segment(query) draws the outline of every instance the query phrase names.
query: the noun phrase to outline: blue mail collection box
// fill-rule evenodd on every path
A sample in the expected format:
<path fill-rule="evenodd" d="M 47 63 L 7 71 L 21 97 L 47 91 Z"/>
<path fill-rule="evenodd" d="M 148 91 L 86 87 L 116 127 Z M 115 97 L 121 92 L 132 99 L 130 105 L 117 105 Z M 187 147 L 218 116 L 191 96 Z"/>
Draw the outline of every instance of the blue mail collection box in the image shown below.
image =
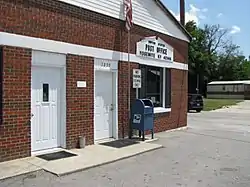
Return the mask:
<path fill-rule="evenodd" d="M 144 139 L 144 131 L 151 130 L 152 134 L 152 138 L 153 138 L 154 120 L 154 107 L 153 102 L 149 99 L 136 99 L 132 105 L 131 112 L 131 128 L 134 129 L 139 130 L 140 134 L 143 133 L 143 141 Z"/>

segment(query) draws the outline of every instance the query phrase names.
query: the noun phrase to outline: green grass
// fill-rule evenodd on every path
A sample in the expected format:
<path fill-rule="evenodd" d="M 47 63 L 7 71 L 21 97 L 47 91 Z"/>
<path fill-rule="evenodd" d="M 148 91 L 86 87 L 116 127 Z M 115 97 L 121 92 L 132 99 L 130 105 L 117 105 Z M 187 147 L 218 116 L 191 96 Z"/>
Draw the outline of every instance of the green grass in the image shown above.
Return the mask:
<path fill-rule="evenodd" d="M 222 108 L 222 107 L 226 106 L 230 106 L 235 105 L 240 102 L 241 102 L 241 100 L 227 99 L 204 99 L 204 111 L 209 111 Z"/>

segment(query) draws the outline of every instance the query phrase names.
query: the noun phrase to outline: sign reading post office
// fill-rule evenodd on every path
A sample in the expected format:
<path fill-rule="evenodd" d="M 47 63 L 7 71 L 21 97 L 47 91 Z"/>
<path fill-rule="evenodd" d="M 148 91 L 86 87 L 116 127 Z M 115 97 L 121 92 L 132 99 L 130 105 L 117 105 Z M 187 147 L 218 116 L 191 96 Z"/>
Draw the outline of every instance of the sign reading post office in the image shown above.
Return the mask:
<path fill-rule="evenodd" d="M 168 61 L 173 61 L 173 48 L 161 39 L 154 36 L 155 37 L 149 37 L 145 38 L 139 42 L 137 42 L 137 47 L 136 52 L 137 56 L 139 56 L 147 58 L 152 58 L 158 60 Z"/>
<path fill-rule="evenodd" d="M 141 70 L 139 69 L 133 69 L 133 88 L 141 88 Z"/>

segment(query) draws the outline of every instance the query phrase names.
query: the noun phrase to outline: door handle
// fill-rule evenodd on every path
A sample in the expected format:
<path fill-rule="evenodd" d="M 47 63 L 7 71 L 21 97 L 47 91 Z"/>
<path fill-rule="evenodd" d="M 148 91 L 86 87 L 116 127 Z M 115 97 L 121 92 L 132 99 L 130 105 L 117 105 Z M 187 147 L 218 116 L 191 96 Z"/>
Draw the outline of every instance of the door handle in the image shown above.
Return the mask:
<path fill-rule="evenodd" d="M 110 109 L 110 111 L 113 111 L 114 110 L 114 106 L 115 105 L 111 104 Z"/>
<path fill-rule="evenodd" d="M 35 116 L 33 115 L 35 114 L 31 113 L 31 118 Z"/>

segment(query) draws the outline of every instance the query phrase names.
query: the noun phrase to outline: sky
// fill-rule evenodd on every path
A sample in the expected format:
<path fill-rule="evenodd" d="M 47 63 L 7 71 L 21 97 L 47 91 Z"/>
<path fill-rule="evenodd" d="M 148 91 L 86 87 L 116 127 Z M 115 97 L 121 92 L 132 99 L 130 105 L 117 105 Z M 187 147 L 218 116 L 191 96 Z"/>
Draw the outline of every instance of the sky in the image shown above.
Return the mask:
<path fill-rule="evenodd" d="M 219 24 L 221 27 L 229 30 L 228 36 L 232 39 L 235 44 L 239 45 L 241 50 L 247 58 L 250 54 L 250 0 L 185 0 L 186 22 L 192 20 L 196 22 L 199 27 L 203 27 L 205 23 L 206 24 Z M 179 19 L 179 0 L 162 0 L 165 4 L 168 9 L 174 14 L 177 19 Z"/>

